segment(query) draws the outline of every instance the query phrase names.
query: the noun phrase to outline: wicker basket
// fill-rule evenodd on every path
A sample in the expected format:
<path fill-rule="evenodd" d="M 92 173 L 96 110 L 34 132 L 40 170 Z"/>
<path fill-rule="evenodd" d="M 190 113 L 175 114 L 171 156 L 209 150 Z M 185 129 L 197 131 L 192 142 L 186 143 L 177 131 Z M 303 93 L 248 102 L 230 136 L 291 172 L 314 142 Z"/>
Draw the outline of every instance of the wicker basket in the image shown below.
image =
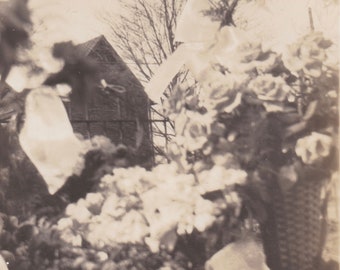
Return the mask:
<path fill-rule="evenodd" d="M 321 256 L 325 235 L 325 229 L 326 227 L 324 214 L 321 207 L 323 202 L 321 195 L 321 191 L 324 181 L 308 179 L 300 181 L 290 190 L 284 194 L 278 189 L 273 191 L 275 198 L 267 209 L 267 219 L 261 226 L 264 250 L 266 256 L 267 264 L 271 270 L 318 270 L 316 266 Z"/>

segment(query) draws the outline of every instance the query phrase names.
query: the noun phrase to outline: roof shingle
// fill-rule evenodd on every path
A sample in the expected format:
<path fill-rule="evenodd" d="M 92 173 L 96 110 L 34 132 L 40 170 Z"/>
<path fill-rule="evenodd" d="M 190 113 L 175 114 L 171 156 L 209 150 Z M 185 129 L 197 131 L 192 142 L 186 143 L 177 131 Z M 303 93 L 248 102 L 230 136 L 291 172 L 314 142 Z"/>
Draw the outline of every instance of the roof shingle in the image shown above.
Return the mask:
<path fill-rule="evenodd" d="M 78 45 L 77 46 L 79 50 L 80 55 L 85 56 L 89 55 L 89 54 L 94 48 L 100 40 L 104 38 L 104 37 L 105 36 L 101 35 L 88 41 L 80 44 Z"/>

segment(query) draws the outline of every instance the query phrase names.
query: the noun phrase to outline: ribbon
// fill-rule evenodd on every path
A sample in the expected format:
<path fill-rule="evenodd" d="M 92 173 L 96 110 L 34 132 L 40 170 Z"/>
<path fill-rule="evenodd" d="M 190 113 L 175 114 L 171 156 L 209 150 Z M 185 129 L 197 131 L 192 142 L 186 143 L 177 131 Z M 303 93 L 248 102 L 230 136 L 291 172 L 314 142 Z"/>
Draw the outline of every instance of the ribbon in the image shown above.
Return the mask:
<path fill-rule="evenodd" d="M 50 193 L 52 194 L 58 190 L 64 183 L 68 176 L 72 175 L 75 166 L 79 157 L 81 149 L 81 144 L 74 134 L 64 106 L 57 94 L 49 88 L 43 87 L 31 91 L 26 99 L 25 109 L 26 117 L 24 125 L 19 136 L 20 143 L 23 149 L 44 179 L 47 184 Z"/>
<path fill-rule="evenodd" d="M 233 27 L 228 26 L 220 27 L 220 22 L 213 21 L 211 17 L 206 15 L 207 11 L 211 10 L 218 1 L 216 0 L 211 1 L 203 0 L 189 0 L 186 5 L 178 21 L 178 25 L 174 35 L 177 42 L 183 42 L 172 55 L 170 55 L 166 61 L 162 63 L 157 71 L 146 86 L 145 90 L 153 101 L 157 102 L 162 95 L 164 91 L 174 77 L 184 65 L 190 70 L 197 81 L 200 81 L 202 75 L 212 60 L 217 60 L 227 54 L 231 53 L 236 47 L 242 34 Z"/>
<path fill-rule="evenodd" d="M 7 264 L 5 260 L 2 256 L 1 254 L 0 257 L 0 270 L 8 270 Z"/>

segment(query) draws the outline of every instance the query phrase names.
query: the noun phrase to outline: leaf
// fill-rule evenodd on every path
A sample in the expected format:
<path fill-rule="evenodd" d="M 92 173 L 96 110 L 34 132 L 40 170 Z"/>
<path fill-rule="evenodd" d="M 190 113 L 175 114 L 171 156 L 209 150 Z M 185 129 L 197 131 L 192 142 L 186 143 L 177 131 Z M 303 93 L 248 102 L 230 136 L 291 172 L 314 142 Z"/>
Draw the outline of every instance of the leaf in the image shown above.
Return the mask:
<path fill-rule="evenodd" d="M 286 112 L 278 114 L 277 118 L 283 123 L 289 125 L 289 124 L 291 125 L 296 123 L 300 121 L 301 120 L 301 116 L 298 113 L 294 112 Z"/>
<path fill-rule="evenodd" d="M 333 42 L 330 40 L 322 39 L 324 40 L 320 41 L 318 45 L 320 45 L 318 46 L 324 49 L 326 49 L 333 45 Z"/>
<path fill-rule="evenodd" d="M 34 234 L 34 226 L 33 226 L 29 224 L 25 224 L 19 228 L 18 229 L 15 235 L 18 243 L 23 242 L 27 242 L 32 239 L 32 238 Z"/>
<path fill-rule="evenodd" d="M 230 113 L 241 104 L 242 100 L 242 93 L 238 92 L 235 97 L 232 103 L 225 107 L 223 111 L 226 113 Z"/>
<path fill-rule="evenodd" d="M 167 250 L 171 252 L 174 250 L 177 240 L 178 237 L 175 229 L 172 229 L 164 233 L 160 239 L 160 246 L 165 248 Z"/>
<path fill-rule="evenodd" d="M 289 166 L 282 166 L 279 172 L 278 181 L 280 187 L 283 192 L 284 193 L 288 191 L 294 186 L 298 179 L 298 175 L 293 165 Z"/>
<path fill-rule="evenodd" d="M 5 128 L 0 125 L 0 166 L 2 167 L 6 167 L 4 166 L 8 165 L 9 159 L 10 150 L 9 149 L 9 135 Z"/>
<path fill-rule="evenodd" d="M 317 108 L 318 102 L 319 101 L 312 101 L 308 106 L 305 113 L 303 117 L 304 120 L 309 120 L 314 114 Z"/>
<path fill-rule="evenodd" d="M 307 126 L 307 122 L 305 121 L 301 121 L 303 122 L 300 122 L 296 124 L 292 125 L 286 129 L 284 136 L 286 138 L 288 138 L 295 134 L 296 134 L 303 131 L 306 127 Z"/>
<path fill-rule="evenodd" d="M 1 215 L 0 217 L 0 235 L 2 233 L 5 225 L 4 219 Z"/>
<path fill-rule="evenodd" d="M 261 187 L 256 183 L 251 183 L 253 184 L 249 184 L 246 186 L 237 186 L 236 189 L 242 199 L 243 202 L 246 207 L 250 212 L 256 219 L 257 221 L 262 222 L 266 220 L 267 219 L 267 215 L 265 205 L 269 200 L 268 195 L 265 189 L 265 187 Z"/>

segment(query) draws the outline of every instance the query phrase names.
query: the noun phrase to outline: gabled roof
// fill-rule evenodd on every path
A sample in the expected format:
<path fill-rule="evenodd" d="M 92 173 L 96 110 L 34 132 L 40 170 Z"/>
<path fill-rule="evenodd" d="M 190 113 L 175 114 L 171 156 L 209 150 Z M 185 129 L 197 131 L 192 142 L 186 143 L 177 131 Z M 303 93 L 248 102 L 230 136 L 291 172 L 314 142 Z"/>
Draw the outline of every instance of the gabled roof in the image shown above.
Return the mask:
<path fill-rule="evenodd" d="M 88 41 L 84 43 L 82 43 L 76 46 L 79 48 L 79 53 L 83 56 L 87 56 L 94 48 L 98 43 L 101 40 L 106 38 L 102 35 L 99 36 Z"/>
<path fill-rule="evenodd" d="M 97 44 L 98 46 L 100 42 L 103 42 L 108 47 L 109 47 L 113 55 L 117 62 L 120 66 L 124 67 L 125 73 L 126 71 L 125 75 L 128 74 L 127 78 L 128 77 L 130 81 L 134 81 L 143 91 L 144 94 L 147 95 L 144 91 L 144 87 L 136 76 L 127 65 L 124 61 L 115 50 L 105 37 L 104 35 L 100 35 L 100 36 L 94 38 L 84 43 L 78 44 L 77 46 L 79 50 L 80 55 L 85 57 L 89 55 L 94 49 L 95 51 Z"/>

